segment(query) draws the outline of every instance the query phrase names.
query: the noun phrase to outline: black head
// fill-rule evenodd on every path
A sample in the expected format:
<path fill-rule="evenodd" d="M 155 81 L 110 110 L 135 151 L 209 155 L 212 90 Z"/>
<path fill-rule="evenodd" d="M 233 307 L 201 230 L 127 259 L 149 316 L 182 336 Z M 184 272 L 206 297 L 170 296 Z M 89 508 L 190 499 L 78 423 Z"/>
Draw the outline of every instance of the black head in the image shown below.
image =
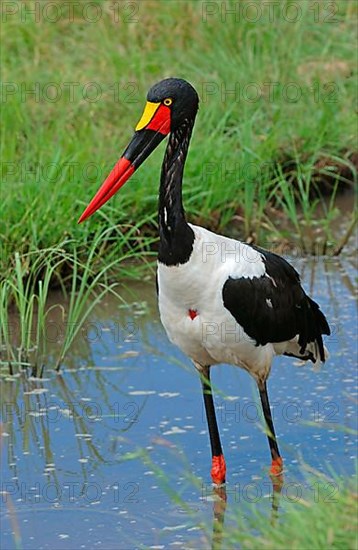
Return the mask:
<path fill-rule="evenodd" d="M 171 112 L 171 128 L 174 129 L 182 124 L 186 120 L 184 119 L 194 120 L 198 110 L 199 104 L 199 97 L 193 86 L 188 82 L 179 78 L 167 78 L 157 83 L 151 87 L 147 95 L 147 100 L 154 103 L 159 103 L 170 106 Z"/>
<path fill-rule="evenodd" d="M 189 138 L 199 104 L 199 99 L 195 90 L 189 83 L 182 79 L 168 78 L 154 85 L 148 92 L 146 105 L 141 118 L 136 127 L 134 136 L 125 150 L 123 154 L 82 215 L 80 221 L 84 220 L 90 216 L 103 205 L 114 195 L 139 167 L 151 153 L 163 140 L 168 134 L 187 124 L 190 130 L 187 134 Z"/>

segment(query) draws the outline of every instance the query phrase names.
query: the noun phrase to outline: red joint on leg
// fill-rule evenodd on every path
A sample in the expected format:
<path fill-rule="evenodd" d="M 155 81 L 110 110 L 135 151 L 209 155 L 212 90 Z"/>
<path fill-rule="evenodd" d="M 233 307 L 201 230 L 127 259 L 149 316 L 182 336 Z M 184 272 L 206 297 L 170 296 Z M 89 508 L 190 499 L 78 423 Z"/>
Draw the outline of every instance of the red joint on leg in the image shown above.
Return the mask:
<path fill-rule="evenodd" d="M 270 474 L 277 476 L 282 474 L 283 470 L 283 461 L 281 457 L 278 457 L 274 459 L 273 458 L 270 470 Z"/>
<path fill-rule="evenodd" d="M 218 455 L 220 456 L 214 456 L 212 457 L 212 461 L 211 476 L 214 483 L 218 485 L 225 483 L 226 475 L 226 465 L 225 460 L 223 455 Z"/>

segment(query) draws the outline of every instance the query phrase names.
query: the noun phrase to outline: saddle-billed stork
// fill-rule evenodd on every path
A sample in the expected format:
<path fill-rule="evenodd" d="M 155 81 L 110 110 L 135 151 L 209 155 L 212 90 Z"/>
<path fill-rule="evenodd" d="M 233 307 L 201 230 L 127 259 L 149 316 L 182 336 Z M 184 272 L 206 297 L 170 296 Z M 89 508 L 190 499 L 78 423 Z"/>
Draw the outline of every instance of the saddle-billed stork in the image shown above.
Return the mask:
<path fill-rule="evenodd" d="M 274 356 L 282 354 L 316 362 L 325 361 L 327 353 L 322 341 L 322 334 L 330 335 L 328 323 L 318 305 L 302 289 L 298 273 L 284 258 L 263 249 L 222 236 L 187 222 L 182 202 L 182 178 L 190 140 L 199 104 L 198 94 L 187 81 L 176 78 L 167 78 L 154 85 L 148 92 L 146 105 L 133 137 L 123 154 L 78 221 L 84 221 L 103 205 L 116 193 L 168 134 L 169 138 L 162 166 L 159 193 L 159 244 L 157 282 L 160 317 L 169 339 L 191 358 L 201 377 L 203 394 L 212 451 L 212 465 L 211 474 L 214 484 L 219 485 L 225 482 L 226 468 L 216 418 L 210 379 L 210 366 L 220 363 L 227 363 L 241 367 L 249 372 L 257 383 L 266 424 L 272 461 L 270 471 L 274 476 L 282 473 L 283 464 L 276 439 L 270 408 L 266 383 Z"/>

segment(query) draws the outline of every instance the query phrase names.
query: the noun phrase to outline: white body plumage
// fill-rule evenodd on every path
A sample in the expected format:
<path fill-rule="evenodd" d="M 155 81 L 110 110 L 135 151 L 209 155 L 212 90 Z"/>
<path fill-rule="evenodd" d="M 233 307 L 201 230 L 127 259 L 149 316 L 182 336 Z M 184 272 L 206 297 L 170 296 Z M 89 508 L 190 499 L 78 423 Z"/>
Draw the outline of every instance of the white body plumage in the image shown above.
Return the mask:
<path fill-rule="evenodd" d="M 192 359 L 198 368 L 219 363 L 227 363 L 239 366 L 247 370 L 258 380 L 265 380 L 269 373 L 274 355 L 287 353 L 300 357 L 298 335 L 288 341 L 269 343 L 259 346 L 244 330 L 224 305 L 222 292 L 224 284 L 230 277 L 234 279 L 270 277 L 274 285 L 274 278 L 267 274 L 264 260 L 261 253 L 244 243 L 216 234 L 198 226 L 191 225 L 195 235 L 192 254 L 188 262 L 174 266 L 166 266 L 158 261 L 158 298 L 161 321 L 170 340 Z M 319 360 L 315 344 L 311 343 L 306 347 Z M 268 297 L 268 306 L 273 307 Z"/>

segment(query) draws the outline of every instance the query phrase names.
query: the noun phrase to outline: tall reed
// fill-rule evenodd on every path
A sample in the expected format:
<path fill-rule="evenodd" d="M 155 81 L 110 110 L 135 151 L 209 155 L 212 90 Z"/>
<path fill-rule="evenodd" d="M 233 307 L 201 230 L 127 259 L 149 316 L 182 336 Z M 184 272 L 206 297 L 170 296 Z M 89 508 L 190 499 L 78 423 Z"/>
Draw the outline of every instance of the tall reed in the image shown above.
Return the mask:
<path fill-rule="evenodd" d="M 0 365 L 7 365 L 11 375 L 15 366 L 25 368 L 31 366 L 33 374 L 37 376 L 42 373 L 43 367 L 48 359 L 47 319 L 53 308 L 60 308 L 62 312 L 62 320 L 64 328 L 64 337 L 53 367 L 59 370 L 71 345 L 91 313 L 105 294 L 109 292 L 119 300 L 123 300 L 116 290 L 118 285 L 112 274 L 123 275 L 127 274 L 126 261 L 138 256 L 140 250 L 145 259 L 149 252 L 141 249 L 141 244 L 128 245 L 136 229 L 131 228 L 125 233 L 111 226 L 105 230 L 97 229 L 92 238 L 87 254 L 81 253 L 85 260 L 79 260 L 78 243 L 73 240 L 65 240 L 55 247 L 32 252 L 20 256 L 17 251 L 14 255 L 14 270 L 0 282 Z M 66 307 L 58 303 L 49 305 L 50 289 L 55 280 L 67 302 Z M 101 251 L 104 246 L 113 246 L 113 251 L 105 257 L 112 259 L 108 262 L 100 261 Z M 67 271 L 70 275 L 65 279 L 61 274 Z"/>

